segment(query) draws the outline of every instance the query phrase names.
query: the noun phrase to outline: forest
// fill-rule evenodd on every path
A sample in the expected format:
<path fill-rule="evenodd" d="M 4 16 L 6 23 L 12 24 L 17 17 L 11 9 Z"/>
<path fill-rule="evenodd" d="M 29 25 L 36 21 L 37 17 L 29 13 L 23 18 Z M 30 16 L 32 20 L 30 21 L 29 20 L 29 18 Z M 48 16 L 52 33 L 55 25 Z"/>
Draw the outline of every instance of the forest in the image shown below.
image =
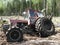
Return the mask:
<path fill-rule="evenodd" d="M 60 0 L 0 0 L 0 16 L 8 16 L 17 15 L 21 15 L 24 10 L 30 7 L 31 8 L 35 10 L 39 10 L 46 9 L 47 16 L 48 14 L 49 16 L 52 12 L 54 16 L 60 16 Z"/>

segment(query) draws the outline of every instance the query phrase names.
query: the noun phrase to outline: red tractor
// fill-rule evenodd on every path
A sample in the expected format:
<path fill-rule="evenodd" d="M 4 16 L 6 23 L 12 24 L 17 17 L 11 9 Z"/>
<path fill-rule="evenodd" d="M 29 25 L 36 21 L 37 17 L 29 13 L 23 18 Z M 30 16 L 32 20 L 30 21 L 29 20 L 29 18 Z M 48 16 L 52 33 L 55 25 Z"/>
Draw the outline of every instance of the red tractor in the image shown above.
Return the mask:
<path fill-rule="evenodd" d="M 55 28 L 54 25 L 51 20 L 51 17 L 47 18 L 49 17 L 43 16 L 43 14 L 42 13 L 31 9 L 29 10 L 28 11 L 23 13 L 23 15 L 24 19 L 16 20 L 18 19 L 14 20 L 12 20 L 14 19 L 10 20 L 11 25 L 10 26 L 4 25 L 3 24 L 3 29 L 8 31 L 5 31 L 7 38 L 7 40 L 13 42 L 22 41 L 23 39 L 23 34 L 37 35 L 40 36 L 46 37 L 51 35 L 55 32 Z"/>

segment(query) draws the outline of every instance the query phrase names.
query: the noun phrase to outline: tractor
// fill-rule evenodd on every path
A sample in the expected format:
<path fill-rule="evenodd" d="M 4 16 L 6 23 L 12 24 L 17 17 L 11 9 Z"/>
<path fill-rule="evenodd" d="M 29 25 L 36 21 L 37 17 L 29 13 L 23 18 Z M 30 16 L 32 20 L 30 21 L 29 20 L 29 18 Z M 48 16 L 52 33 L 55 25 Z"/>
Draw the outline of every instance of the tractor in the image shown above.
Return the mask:
<path fill-rule="evenodd" d="M 45 16 L 44 16 L 42 12 L 37 11 L 30 9 L 28 10 L 26 11 L 28 12 L 23 12 L 22 17 L 24 18 L 22 19 L 10 19 L 10 23 L 12 23 L 10 25 L 4 24 L 3 25 L 3 29 L 7 37 L 7 41 L 12 42 L 18 42 L 23 40 L 23 34 L 37 35 L 42 37 L 46 37 L 52 35 L 55 31 L 55 27 L 52 21 L 52 17 L 50 16 L 51 17 Z M 5 22 L 5 21 L 4 20 L 4 22 Z"/>

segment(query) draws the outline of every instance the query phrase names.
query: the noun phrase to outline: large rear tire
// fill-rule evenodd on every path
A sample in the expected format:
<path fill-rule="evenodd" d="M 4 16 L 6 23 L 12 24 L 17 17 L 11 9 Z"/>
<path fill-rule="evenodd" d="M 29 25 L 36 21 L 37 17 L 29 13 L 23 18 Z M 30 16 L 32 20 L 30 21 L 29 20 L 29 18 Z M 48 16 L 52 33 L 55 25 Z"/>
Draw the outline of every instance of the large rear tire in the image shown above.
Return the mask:
<path fill-rule="evenodd" d="M 51 35 L 55 32 L 55 28 L 54 25 L 51 20 L 50 20 L 47 18 L 39 18 L 36 22 L 35 26 L 36 30 L 37 31 L 39 31 L 37 32 L 41 35 L 39 36 L 46 37 Z"/>
<path fill-rule="evenodd" d="M 7 36 L 7 41 L 10 42 L 19 42 L 23 40 L 23 35 L 22 31 L 18 28 L 11 28 L 13 29 L 9 30 L 6 36 Z"/>

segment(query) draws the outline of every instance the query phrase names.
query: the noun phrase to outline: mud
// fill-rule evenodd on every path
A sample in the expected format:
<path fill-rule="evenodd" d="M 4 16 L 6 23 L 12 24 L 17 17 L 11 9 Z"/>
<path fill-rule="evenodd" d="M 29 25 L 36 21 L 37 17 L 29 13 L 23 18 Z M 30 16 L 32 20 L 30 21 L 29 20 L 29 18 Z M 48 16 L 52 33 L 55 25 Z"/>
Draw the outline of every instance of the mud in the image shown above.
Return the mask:
<path fill-rule="evenodd" d="M 57 33 L 53 35 L 46 37 L 42 37 L 32 36 L 28 34 L 24 34 L 24 38 L 22 42 L 8 42 L 7 43 L 6 36 L 2 30 L 0 28 L 0 45 L 60 45 L 60 26 L 59 28 L 60 25 L 57 26 L 57 24 L 60 24 L 60 22 L 54 18 L 53 21 L 56 28 L 55 29 Z"/>

